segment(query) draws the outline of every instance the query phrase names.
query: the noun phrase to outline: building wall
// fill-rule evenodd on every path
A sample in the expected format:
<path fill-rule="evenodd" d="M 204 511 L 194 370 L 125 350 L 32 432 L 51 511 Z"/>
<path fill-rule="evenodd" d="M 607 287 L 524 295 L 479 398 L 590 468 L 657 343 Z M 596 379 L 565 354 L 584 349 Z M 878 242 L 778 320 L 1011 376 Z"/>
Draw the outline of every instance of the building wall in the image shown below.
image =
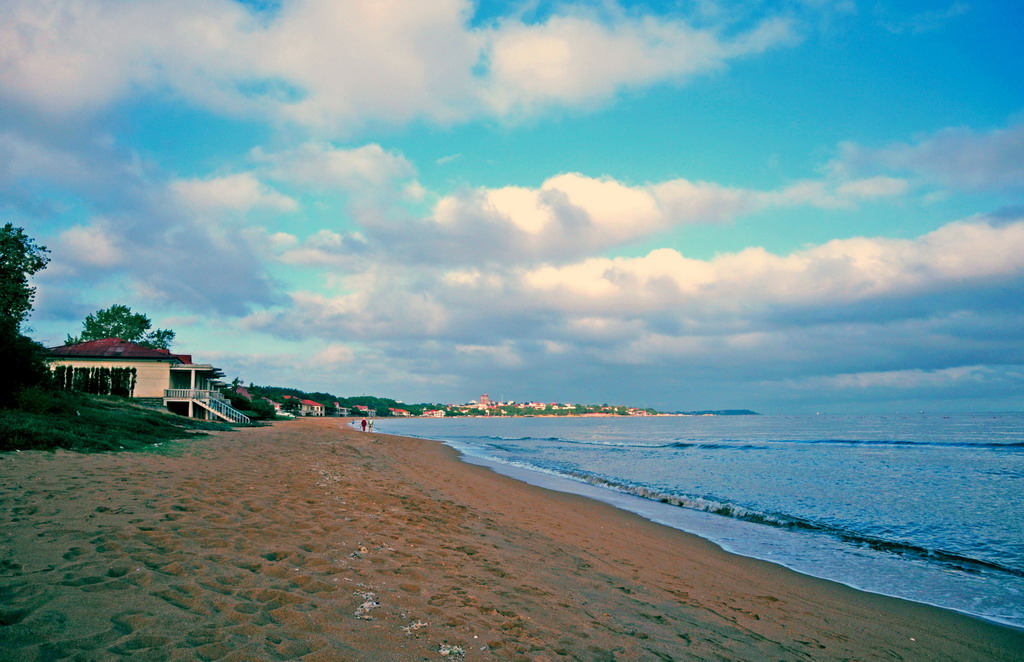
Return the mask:
<path fill-rule="evenodd" d="M 166 362 L 152 361 L 135 361 L 111 359 L 84 359 L 60 358 L 49 361 L 52 367 L 60 365 L 76 367 L 136 368 L 136 384 L 133 396 L 141 398 L 163 398 L 165 389 L 171 388 L 170 383 L 170 364 Z"/>

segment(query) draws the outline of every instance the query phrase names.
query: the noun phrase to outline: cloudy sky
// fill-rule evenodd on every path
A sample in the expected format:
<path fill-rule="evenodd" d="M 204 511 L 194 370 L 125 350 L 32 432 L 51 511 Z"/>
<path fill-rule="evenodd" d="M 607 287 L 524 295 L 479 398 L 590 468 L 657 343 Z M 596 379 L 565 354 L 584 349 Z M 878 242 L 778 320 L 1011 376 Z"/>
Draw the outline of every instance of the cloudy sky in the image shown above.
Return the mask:
<path fill-rule="evenodd" d="M 363 0 L 3 0 L 0 7 L 0 215 L 51 248 L 52 264 L 40 276 L 30 335 L 49 345 L 60 344 L 90 312 L 121 302 L 178 333 L 175 347 L 248 382 L 420 401 L 462 402 L 486 393 L 503 399 L 648 405 L 664 409 L 750 408 L 773 413 L 1024 410 L 1024 6 L 1012 0 L 573 1 Z"/>

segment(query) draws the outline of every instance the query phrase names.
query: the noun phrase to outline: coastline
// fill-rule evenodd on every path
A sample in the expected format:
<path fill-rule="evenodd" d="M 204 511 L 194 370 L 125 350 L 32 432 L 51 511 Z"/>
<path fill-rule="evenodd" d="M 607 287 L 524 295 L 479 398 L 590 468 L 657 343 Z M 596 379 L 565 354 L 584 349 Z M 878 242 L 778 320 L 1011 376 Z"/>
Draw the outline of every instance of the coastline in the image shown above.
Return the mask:
<path fill-rule="evenodd" d="M 532 486 L 460 460 L 457 452 L 440 442 L 351 430 L 343 419 L 301 419 L 264 428 L 242 429 L 188 442 L 180 456 L 133 453 L 94 455 L 34 452 L 1 454 L 0 521 L 4 521 L 0 571 L 0 658 L 130 656 L 134 659 L 459 659 L 577 659 L 814 659 L 1011 660 L 1024 648 L 1024 632 L 937 608 L 864 592 L 727 552 L 704 540 L 586 498 Z"/>

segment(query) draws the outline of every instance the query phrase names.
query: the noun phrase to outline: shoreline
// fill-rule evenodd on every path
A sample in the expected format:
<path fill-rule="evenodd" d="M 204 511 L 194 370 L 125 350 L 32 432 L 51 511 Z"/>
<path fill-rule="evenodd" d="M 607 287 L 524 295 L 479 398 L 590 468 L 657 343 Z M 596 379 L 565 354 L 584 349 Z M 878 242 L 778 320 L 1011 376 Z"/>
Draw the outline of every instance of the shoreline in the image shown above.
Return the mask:
<path fill-rule="evenodd" d="M 865 586 L 801 568 L 798 563 L 791 565 L 783 560 L 760 556 L 756 553 L 731 548 L 720 540 L 703 525 L 688 522 L 685 516 L 680 518 L 680 507 L 626 491 L 552 472 L 545 472 L 474 455 L 461 450 L 456 443 L 425 437 L 415 437 L 437 442 L 451 448 L 462 462 L 483 467 L 497 474 L 549 491 L 577 495 L 635 515 L 649 522 L 685 533 L 709 542 L 728 554 L 775 565 L 804 576 L 840 585 L 861 592 L 932 607 L 1009 629 L 1024 632 L 1024 625 L 999 619 L 941 604 Z M 683 507 L 684 512 L 706 515 L 707 511 L 691 511 Z M 735 523 L 745 525 L 744 520 Z"/>
<path fill-rule="evenodd" d="M 351 430 L 343 419 L 306 419 L 223 433 L 188 442 L 179 456 L 134 453 L 91 455 L 34 452 L 2 454 L 0 585 L 0 657 L 130 656 L 134 659 L 414 659 L 827 659 L 1012 660 L 1024 646 L 1024 631 L 935 607 L 868 593 L 725 551 L 710 542 L 588 498 L 533 486 L 466 462 L 443 442 Z"/>

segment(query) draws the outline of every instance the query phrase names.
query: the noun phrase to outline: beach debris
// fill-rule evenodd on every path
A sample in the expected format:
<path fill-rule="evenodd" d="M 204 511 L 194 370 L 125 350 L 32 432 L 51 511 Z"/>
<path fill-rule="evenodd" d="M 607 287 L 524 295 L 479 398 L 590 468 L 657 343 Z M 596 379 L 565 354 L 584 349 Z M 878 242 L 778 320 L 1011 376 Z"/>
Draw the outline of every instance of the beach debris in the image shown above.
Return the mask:
<path fill-rule="evenodd" d="M 358 591 L 353 594 L 365 600 L 354 612 L 355 617 L 365 620 L 373 620 L 372 616 L 367 615 L 370 611 L 380 606 L 375 593 L 369 591 L 361 592 Z"/>
<path fill-rule="evenodd" d="M 407 636 L 412 636 L 415 631 L 425 627 L 429 626 L 429 623 L 421 621 L 417 621 L 410 625 L 401 627 L 400 629 L 405 632 Z"/>
<path fill-rule="evenodd" d="M 440 644 L 439 651 L 442 657 L 452 659 L 461 659 L 465 657 L 465 651 L 461 646 L 445 644 Z"/>

